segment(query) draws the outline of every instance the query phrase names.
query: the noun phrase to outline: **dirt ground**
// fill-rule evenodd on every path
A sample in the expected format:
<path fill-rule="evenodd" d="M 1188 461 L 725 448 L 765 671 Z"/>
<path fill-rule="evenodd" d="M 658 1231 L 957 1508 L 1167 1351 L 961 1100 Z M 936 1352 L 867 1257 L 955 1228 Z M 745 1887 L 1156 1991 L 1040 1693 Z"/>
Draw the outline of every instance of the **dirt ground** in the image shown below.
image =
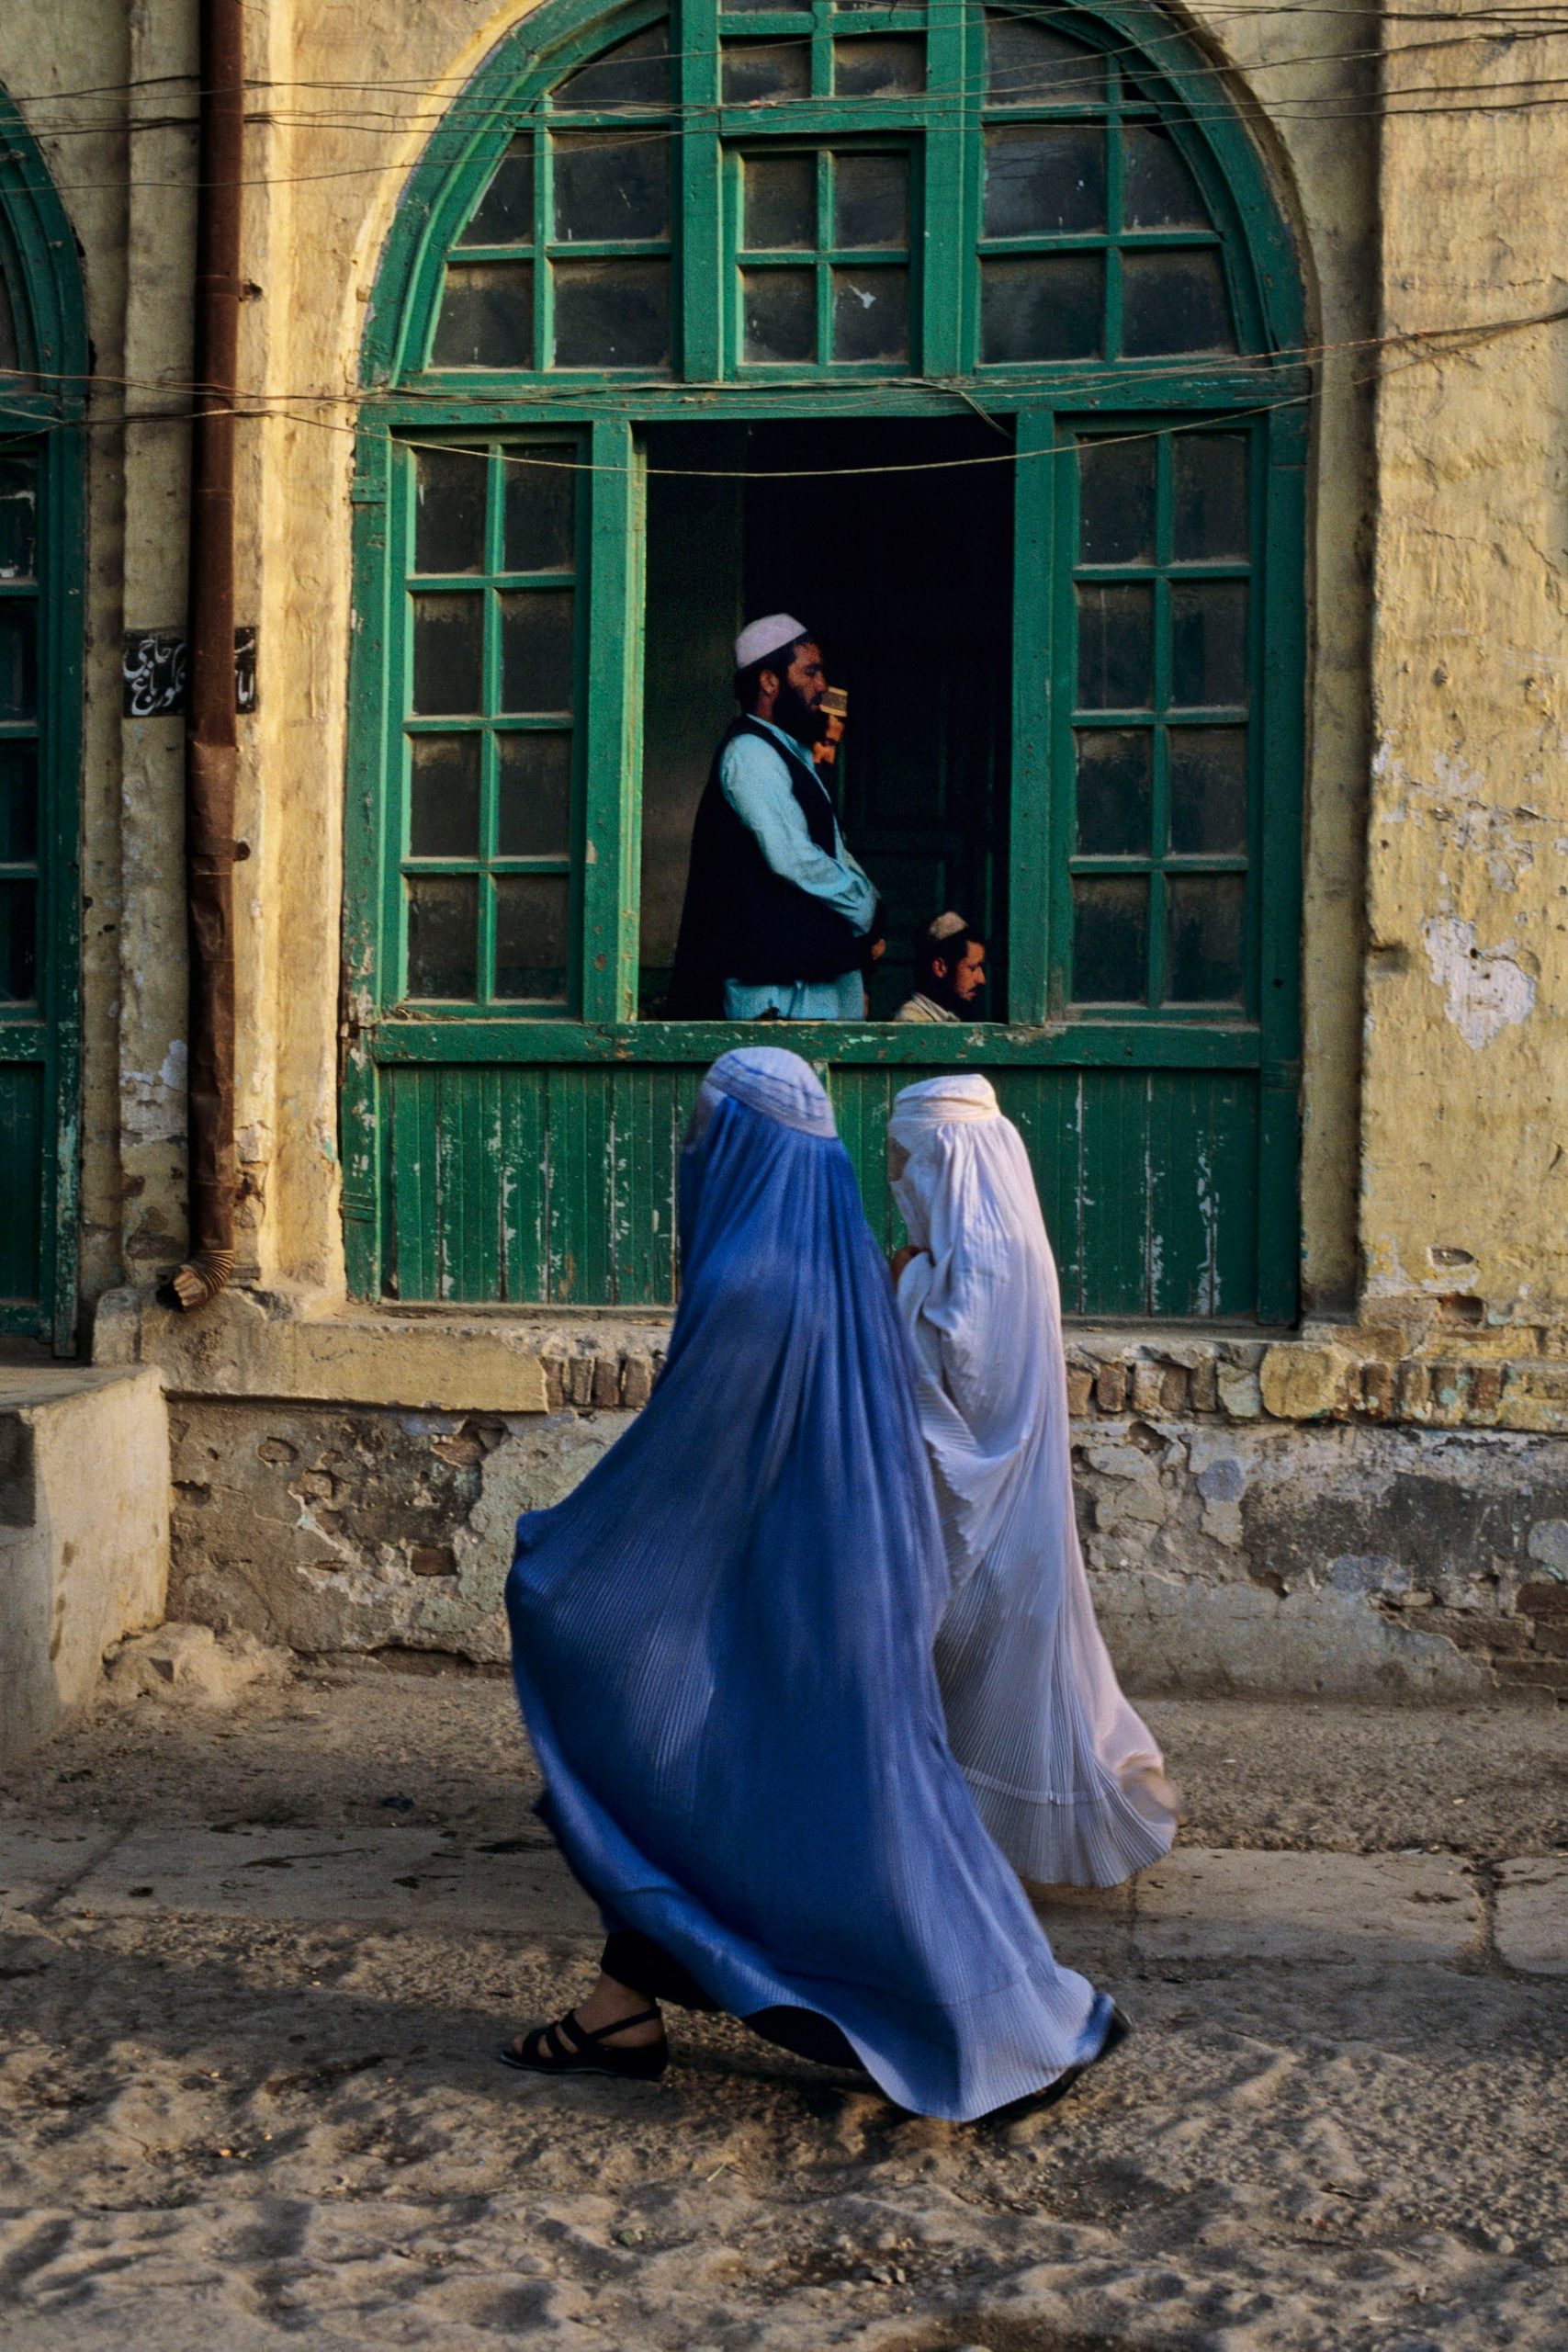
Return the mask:
<path fill-rule="evenodd" d="M 1282 1928 L 1272 1958 L 1151 1957 L 1091 1910 L 1047 1915 L 1060 1952 L 1116 1992 L 1138 2029 L 1125 2050 L 1052 2111 L 961 2129 L 906 2117 L 859 2083 L 789 2061 L 724 2020 L 672 2019 L 677 2063 L 658 2086 L 551 2083 L 506 2074 L 491 2054 L 502 2030 L 556 2011 L 589 1974 L 590 1944 L 555 1926 L 484 1933 L 436 1917 L 411 1929 L 178 1909 L 98 1913 L 57 1891 L 0 1913 L 0 2337 L 8 2351 L 261 2352 L 261 2347 L 579 2346 L 629 2352 L 1560 2352 L 1568 2342 L 1568 1976 L 1511 1967 L 1490 1931 L 1438 1959 L 1395 1939 L 1359 1960 L 1323 1962 Z M 151 1699 L 109 1707 L 7 1780 L 4 1815 L 62 1851 L 124 1825 L 190 1839 L 288 1828 L 438 1837 L 469 1863 L 539 1840 L 521 1736 L 504 1680 L 360 1666 L 327 1667 L 209 1713 Z M 1411 1871 L 1410 1854 L 1450 1856 L 1488 1921 L 1509 1860 L 1568 1850 L 1568 1712 L 1509 1707 L 1438 1711 L 1156 1703 L 1147 1710 L 1189 1797 L 1191 1846 L 1385 1857 L 1370 1870 Z"/>

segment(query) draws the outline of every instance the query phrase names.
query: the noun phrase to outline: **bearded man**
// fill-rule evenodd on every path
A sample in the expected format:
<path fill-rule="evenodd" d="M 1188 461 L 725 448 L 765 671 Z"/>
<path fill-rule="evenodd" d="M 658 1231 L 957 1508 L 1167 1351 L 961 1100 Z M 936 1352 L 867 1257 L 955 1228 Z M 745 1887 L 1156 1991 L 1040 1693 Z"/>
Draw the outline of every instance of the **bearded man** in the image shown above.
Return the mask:
<path fill-rule="evenodd" d="M 833 804 L 812 757 L 827 684 L 820 648 L 803 624 L 785 613 L 751 622 L 735 641 L 735 691 L 741 712 L 719 743 L 695 820 L 686 894 L 669 1005 L 671 1018 L 853 1020 L 865 1012 L 864 972 L 884 948 L 877 891 L 844 844 Z"/>
<path fill-rule="evenodd" d="M 986 941 L 959 913 L 949 911 L 939 916 L 918 935 L 915 945 L 915 990 L 893 1014 L 895 1023 L 957 1023 L 979 1019 L 978 999 L 986 984 Z"/>

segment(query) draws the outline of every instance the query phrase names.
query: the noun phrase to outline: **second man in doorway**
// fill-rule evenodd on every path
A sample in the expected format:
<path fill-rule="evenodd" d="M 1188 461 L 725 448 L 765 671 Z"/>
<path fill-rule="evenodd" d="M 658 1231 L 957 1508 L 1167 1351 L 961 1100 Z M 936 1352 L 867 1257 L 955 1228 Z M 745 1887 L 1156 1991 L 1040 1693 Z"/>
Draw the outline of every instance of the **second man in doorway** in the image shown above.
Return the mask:
<path fill-rule="evenodd" d="M 785 613 L 750 623 L 735 641 L 736 693 L 741 709 L 718 747 L 695 820 L 689 874 L 669 1008 L 671 1018 L 855 1020 L 865 1012 L 864 972 L 882 951 L 880 909 L 875 889 L 843 842 L 833 804 L 812 759 L 827 684 L 820 650 L 804 625 Z"/>
<path fill-rule="evenodd" d="M 986 979 L 986 944 L 982 935 L 971 928 L 961 915 L 951 911 L 940 915 L 918 935 L 915 944 L 915 991 L 891 1017 L 898 1023 L 957 1023 L 980 1019 L 980 1001 Z"/>

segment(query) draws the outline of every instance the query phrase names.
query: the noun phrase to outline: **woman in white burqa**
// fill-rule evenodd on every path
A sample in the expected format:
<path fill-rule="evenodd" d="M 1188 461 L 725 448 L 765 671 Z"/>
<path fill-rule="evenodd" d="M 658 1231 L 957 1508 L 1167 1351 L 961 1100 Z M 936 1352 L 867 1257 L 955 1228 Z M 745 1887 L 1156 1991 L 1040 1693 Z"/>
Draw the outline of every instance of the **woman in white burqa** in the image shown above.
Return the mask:
<path fill-rule="evenodd" d="M 1065 1358 L 1056 1272 L 1024 1146 L 983 1076 L 938 1078 L 899 1091 L 889 1122 L 889 1174 L 911 1246 L 895 1258 L 897 1300 L 917 1355 L 920 1415 L 941 1510 L 953 1590 L 935 1652 L 951 1745 L 991 1836 L 1022 1879 L 1043 1883 L 1113 1885 L 1164 1856 L 1174 1839 L 1178 1803 L 1156 1743 L 1122 1692 L 1095 1618 L 1074 1520 Z"/>

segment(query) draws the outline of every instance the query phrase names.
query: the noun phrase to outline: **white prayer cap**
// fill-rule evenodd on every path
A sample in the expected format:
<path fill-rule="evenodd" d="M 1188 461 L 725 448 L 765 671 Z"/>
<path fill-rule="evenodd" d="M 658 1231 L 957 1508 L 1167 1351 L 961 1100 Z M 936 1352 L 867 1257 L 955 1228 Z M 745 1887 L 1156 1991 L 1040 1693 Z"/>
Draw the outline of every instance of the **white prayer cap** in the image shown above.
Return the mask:
<path fill-rule="evenodd" d="M 928 928 L 928 935 L 933 943 L 938 943 L 969 928 L 965 919 L 956 912 L 950 910 L 938 915 Z"/>
<path fill-rule="evenodd" d="M 778 613 L 752 621 L 743 628 L 736 639 L 734 649 L 736 669 L 740 672 L 810 634 L 804 625 L 789 614 Z"/>

